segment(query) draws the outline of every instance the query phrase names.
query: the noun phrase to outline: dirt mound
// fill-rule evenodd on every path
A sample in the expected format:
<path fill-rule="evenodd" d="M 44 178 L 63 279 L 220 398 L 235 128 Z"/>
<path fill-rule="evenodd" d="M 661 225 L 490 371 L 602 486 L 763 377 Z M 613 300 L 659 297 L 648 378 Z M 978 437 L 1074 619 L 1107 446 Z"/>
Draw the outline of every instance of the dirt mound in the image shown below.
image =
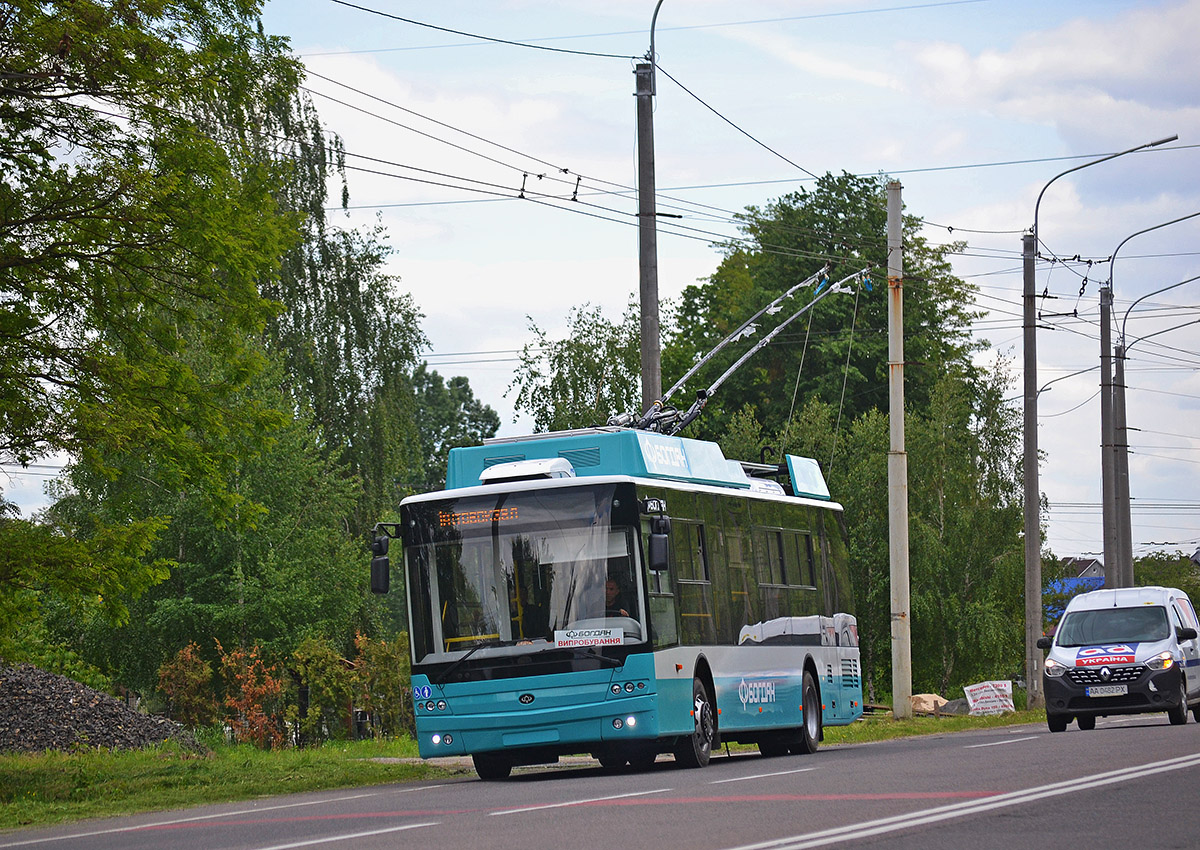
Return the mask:
<path fill-rule="evenodd" d="M 0 753 L 37 752 L 48 750 L 70 751 L 81 748 L 137 749 L 175 738 L 186 749 L 201 752 L 205 750 L 185 728 L 165 718 L 141 714 L 109 695 L 92 689 L 70 679 L 27 665 L 14 667 L 0 666 Z"/>

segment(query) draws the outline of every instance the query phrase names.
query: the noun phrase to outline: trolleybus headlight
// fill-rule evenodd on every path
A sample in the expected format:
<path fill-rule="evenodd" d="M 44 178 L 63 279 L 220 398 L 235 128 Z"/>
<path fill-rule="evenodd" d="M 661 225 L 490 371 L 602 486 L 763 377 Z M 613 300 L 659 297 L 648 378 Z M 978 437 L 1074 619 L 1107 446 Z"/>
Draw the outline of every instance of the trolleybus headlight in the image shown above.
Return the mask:
<path fill-rule="evenodd" d="M 619 730 L 624 726 L 624 721 L 620 718 L 614 718 L 612 722 L 613 728 Z"/>
<path fill-rule="evenodd" d="M 626 693 L 631 693 L 634 691 L 635 687 L 633 683 L 629 682 L 624 685 L 624 689 Z"/>
<path fill-rule="evenodd" d="M 451 745 L 453 742 L 453 738 L 451 734 L 446 734 L 443 738 L 443 743 L 446 745 Z"/>
<path fill-rule="evenodd" d="M 445 700 L 439 700 L 437 703 L 437 708 L 439 711 L 443 711 L 447 709 L 447 704 Z"/>
<path fill-rule="evenodd" d="M 630 716 L 625 719 L 625 723 L 630 729 L 634 728 L 637 724 L 637 720 L 635 716 Z"/>
<path fill-rule="evenodd" d="M 621 688 L 620 684 L 614 683 L 611 687 L 611 692 L 614 694 L 618 694 L 621 692 Z"/>
<path fill-rule="evenodd" d="M 1067 666 L 1052 658 L 1047 658 L 1044 667 L 1045 676 L 1055 678 L 1061 677 L 1068 670 Z"/>
<path fill-rule="evenodd" d="M 431 740 L 434 745 L 440 745 L 442 741 L 442 736 L 436 733 L 432 735 Z"/>
<path fill-rule="evenodd" d="M 1148 659 L 1145 663 L 1147 667 L 1152 670 L 1159 671 L 1168 669 L 1172 667 L 1174 663 L 1174 659 L 1169 651 L 1164 651 Z"/>
<path fill-rule="evenodd" d="M 435 708 L 435 703 L 431 700 L 425 703 L 426 710 L 432 712 Z"/>

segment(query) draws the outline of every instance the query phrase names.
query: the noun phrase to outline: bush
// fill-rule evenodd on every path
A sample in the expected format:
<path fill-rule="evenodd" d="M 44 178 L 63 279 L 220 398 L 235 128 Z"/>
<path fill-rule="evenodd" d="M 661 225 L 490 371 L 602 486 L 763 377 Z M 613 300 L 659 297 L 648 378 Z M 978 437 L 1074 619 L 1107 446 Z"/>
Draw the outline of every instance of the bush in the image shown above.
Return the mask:
<path fill-rule="evenodd" d="M 192 642 L 178 652 L 173 659 L 163 664 L 159 669 L 158 689 L 167 699 L 167 715 L 193 729 L 211 725 L 217 718 L 217 704 L 212 688 L 213 673 L 211 664 L 200 656 L 200 647 Z"/>

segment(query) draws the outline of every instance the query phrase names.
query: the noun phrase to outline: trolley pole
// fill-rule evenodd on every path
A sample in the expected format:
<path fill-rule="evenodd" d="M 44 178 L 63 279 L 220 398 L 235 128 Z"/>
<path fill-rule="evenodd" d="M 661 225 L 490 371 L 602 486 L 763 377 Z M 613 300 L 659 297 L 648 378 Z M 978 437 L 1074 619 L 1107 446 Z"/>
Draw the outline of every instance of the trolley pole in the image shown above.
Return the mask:
<path fill-rule="evenodd" d="M 912 714 L 912 693 L 907 460 L 905 445 L 904 366 L 902 281 L 903 269 L 903 243 L 901 183 L 894 181 L 887 184 L 888 294 L 888 336 L 890 445 L 888 459 L 889 556 L 890 562 L 893 716 L 898 719 L 910 718 Z"/>

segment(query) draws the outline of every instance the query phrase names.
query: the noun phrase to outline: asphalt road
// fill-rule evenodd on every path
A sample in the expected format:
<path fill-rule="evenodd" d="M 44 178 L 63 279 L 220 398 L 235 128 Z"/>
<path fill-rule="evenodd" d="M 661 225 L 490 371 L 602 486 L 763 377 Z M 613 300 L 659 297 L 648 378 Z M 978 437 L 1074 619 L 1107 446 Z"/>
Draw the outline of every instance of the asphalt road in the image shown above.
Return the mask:
<path fill-rule="evenodd" d="M 590 764 L 517 771 L 507 782 L 480 782 L 473 775 L 438 783 L 386 786 L 301 795 L 0 834 L 0 849 L 20 847 L 75 850 L 285 850 L 297 848 L 460 850 L 465 847 L 576 850 L 626 848 L 740 850 L 796 850 L 819 847 L 939 850 L 943 848 L 1200 848 L 1200 723 L 1172 728 L 1162 714 L 1100 720 L 1095 731 L 1049 734 L 1043 726 L 1022 726 L 822 749 L 815 755 L 766 759 L 756 755 L 716 756 L 706 770 L 683 770 L 665 756 L 646 773 L 611 773 Z"/>

